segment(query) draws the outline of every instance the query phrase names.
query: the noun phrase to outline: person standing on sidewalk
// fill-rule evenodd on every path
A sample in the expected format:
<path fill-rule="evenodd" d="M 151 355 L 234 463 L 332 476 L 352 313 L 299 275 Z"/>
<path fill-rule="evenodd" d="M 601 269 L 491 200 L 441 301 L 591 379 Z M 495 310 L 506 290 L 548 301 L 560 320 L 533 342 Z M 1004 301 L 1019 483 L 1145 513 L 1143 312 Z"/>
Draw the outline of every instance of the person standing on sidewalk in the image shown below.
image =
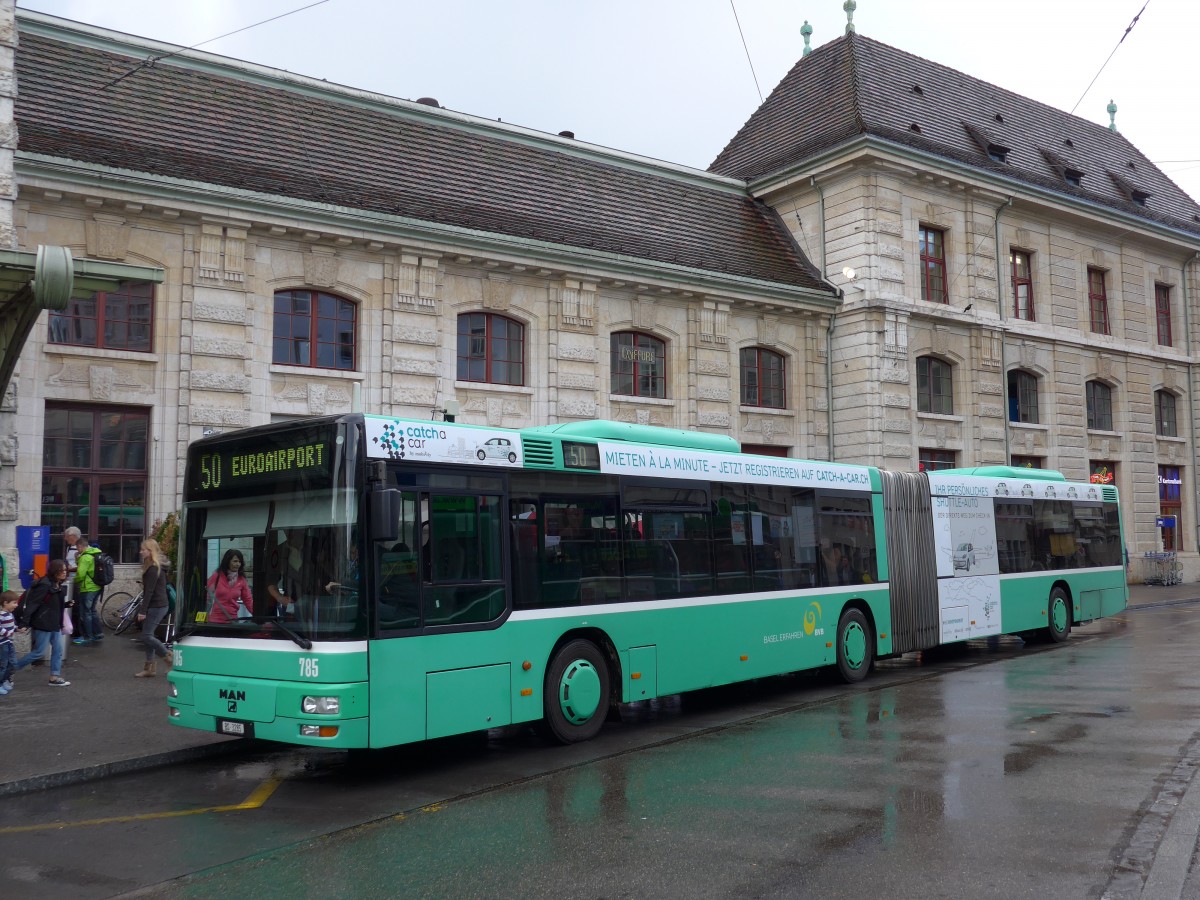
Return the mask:
<path fill-rule="evenodd" d="M 15 664 L 15 647 L 12 639 L 16 629 L 14 613 L 21 597 L 17 592 L 5 590 L 0 595 L 0 695 L 7 695 L 12 689 L 12 676 Z"/>
<path fill-rule="evenodd" d="M 96 560 L 101 554 L 100 548 L 91 546 L 88 537 L 80 535 L 77 539 L 76 545 L 77 555 L 77 567 L 73 582 L 78 614 L 79 632 L 71 644 L 76 645 L 88 645 L 103 639 L 103 628 L 97 609 L 101 588 L 94 580 Z"/>
<path fill-rule="evenodd" d="M 63 535 L 64 541 L 64 559 L 67 565 L 67 572 L 68 580 L 65 586 L 65 599 L 73 603 L 75 599 L 74 593 L 74 580 L 77 570 L 78 548 L 77 544 L 82 532 L 76 525 L 66 528 Z M 72 617 L 75 633 L 80 633 L 76 614 L 73 607 Z"/>
<path fill-rule="evenodd" d="M 158 542 L 152 539 L 142 541 L 139 552 L 142 562 L 142 604 L 137 617 L 142 624 L 142 639 L 146 647 L 144 668 L 134 677 L 154 677 L 156 673 L 156 655 L 164 660 L 166 667 L 170 668 L 171 660 L 165 646 L 157 637 L 156 630 L 168 611 L 167 586 L 167 561 L 161 551 Z"/>
<path fill-rule="evenodd" d="M 15 669 L 19 671 L 43 657 L 49 645 L 51 652 L 51 671 L 49 682 L 50 686 L 69 686 L 70 682 L 63 679 L 61 675 L 64 649 L 63 629 L 63 614 L 71 602 L 66 599 L 67 565 L 64 559 L 56 559 L 49 563 L 47 575 L 33 584 L 27 591 L 24 606 L 27 611 L 23 624 L 32 629 L 32 650 L 17 661 Z"/>

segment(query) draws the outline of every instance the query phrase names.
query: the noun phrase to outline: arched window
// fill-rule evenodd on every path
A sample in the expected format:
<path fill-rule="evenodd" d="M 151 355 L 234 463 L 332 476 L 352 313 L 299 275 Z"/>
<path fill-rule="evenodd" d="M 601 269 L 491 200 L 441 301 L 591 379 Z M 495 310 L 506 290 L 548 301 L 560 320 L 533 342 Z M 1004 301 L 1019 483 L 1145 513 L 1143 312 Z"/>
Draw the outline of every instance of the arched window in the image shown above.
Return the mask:
<path fill-rule="evenodd" d="M 1038 378 L 1031 373 L 1021 370 L 1013 370 L 1008 373 L 1008 394 L 1009 420 L 1013 422 L 1035 424 L 1039 422 L 1038 392 Z"/>
<path fill-rule="evenodd" d="M 786 407 L 785 358 L 781 355 L 769 350 L 758 348 L 744 348 L 740 352 L 741 386 L 741 401 L 742 405 L 782 409 Z"/>
<path fill-rule="evenodd" d="M 953 415 L 953 396 L 952 369 L 950 364 L 934 357 L 926 356 L 917 358 L 917 403 L 919 412 Z"/>
<path fill-rule="evenodd" d="M 467 313 L 458 316 L 457 359 L 457 380 L 510 385 L 524 385 L 524 325 L 501 315 L 486 313 Z"/>
<path fill-rule="evenodd" d="M 1087 381 L 1086 386 L 1087 429 L 1109 431 L 1113 430 L 1112 397 L 1112 391 L 1110 387 L 1098 381 Z"/>
<path fill-rule="evenodd" d="M 639 397 L 666 398 L 665 342 L 648 335 L 632 332 L 620 332 L 611 334 L 611 393 Z"/>
<path fill-rule="evenodd" d="M 273 323 L 273 362 L 279 364 L 352 371 L 356 368 L 357 305 L 351 302 L 327 293 L 310 290 L 284 290 L 275 293 Z"/>
<path fill-rule="evenodd" d="M 1178 437 L 1176 409 L 1176 397 L 1168 391 L 1160 390 L 1155 392 L 1155 412 L 1156 432 L 1157 436 L 1172 437 Z"/>

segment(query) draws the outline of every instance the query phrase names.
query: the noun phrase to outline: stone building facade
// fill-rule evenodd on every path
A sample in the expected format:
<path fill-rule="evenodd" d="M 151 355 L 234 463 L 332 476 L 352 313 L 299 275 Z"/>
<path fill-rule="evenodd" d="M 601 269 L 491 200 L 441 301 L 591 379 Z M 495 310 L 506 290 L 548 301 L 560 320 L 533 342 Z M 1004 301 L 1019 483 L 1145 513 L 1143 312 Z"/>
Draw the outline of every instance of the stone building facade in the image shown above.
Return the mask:
<path fill-rule="evenodd" d="M 22 11 L 18 29 L 14 229 L 19 247 L 67 246 L 78 256 L 162 268 L 163 284 L 103 296 L 38 326 L 22 354 L 8 412 L 17 451 L 0 461 L 16 500 L 0 521 L 0 544 L 11 548 L 15 523 L 78 521 L 133 564 L 137 542 L 153 521 L 178 508 L 186 447 L 201 435 L 290 417 L 362 410 L 429 419 L 457 410 L 458 421 L 514 427 L 596 417 L 732 434 L 749 450 L 913 470 L 920 462 L 964 466 L 1030 462 L 1085 479 L 1098 463 L 1110 467 L 1126 501 L 1126 534 L 1131 554 L 1160 547 L 1158 476 L 1178 470 L 1180 527 L 1171 537 L 1184 552 L 1196 550 L 1191 301 L 1200 225 L 1179 225 L 1195 203 L 1173 196 L 1169 216 L 1072 194 L 976 160 L 871 132 L 870 123 L 833 134 L 781 131 L 790 103 L 805 102 L 808 74 L 829 70 L 839 54 L 866 54 L 863 64 L 912 66 L 912 58 L 851 34 L 805 57 L 706 173 L 414 103 L 373 95 Z M 1012 253 L 1028 260 L 1036 316 L 1013 316 Z M 1110 334 L 1093 331 L 1087 285 L 1104 272 Z M 1088 152 L 1086 182 L 1110 149 L 1086 122 L 1069 120 Z M 940 258 L 945 297 L 923 300 L 922 286 Z M 1175 330 L 1167 346 L 1157 341 L 1164 291 Z M 1107 388 L 1109 418 L 1089 423 L 1087 397 L 1102 398 Z M 1175 400 L 1173 435 L 1156 426 L 1166 395 Z M 86 88 L 95 98 L 84 114 L 68 98 Z M 916 72 L 932 95 L 945 73 Z M 477 371 L 472 333 L 478 335 L 486 374 Z M 921 252 L 936 233 L 942 256 Z M 311 342 L 287 330 L 312 325 Z M 1024 406 L 1014 420 L 1009 386 Z M 947 115 L 927 115 L 929 132 Z"/>

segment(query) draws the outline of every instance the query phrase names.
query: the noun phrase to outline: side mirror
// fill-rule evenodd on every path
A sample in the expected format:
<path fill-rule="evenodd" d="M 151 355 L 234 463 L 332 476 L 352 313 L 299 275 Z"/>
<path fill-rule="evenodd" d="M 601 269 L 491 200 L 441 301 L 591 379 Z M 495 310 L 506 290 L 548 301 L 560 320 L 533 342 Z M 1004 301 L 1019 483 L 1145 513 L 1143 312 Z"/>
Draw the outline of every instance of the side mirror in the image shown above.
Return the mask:
<path fill-rule="evenodd" d="M 399 537 L 398 523 L 401 510 L 402 494 L 399 490 L 386 488 L 374 491 L 370 495 L 370 519 L 372 540 L 383 542 L 395 542 Z"/>

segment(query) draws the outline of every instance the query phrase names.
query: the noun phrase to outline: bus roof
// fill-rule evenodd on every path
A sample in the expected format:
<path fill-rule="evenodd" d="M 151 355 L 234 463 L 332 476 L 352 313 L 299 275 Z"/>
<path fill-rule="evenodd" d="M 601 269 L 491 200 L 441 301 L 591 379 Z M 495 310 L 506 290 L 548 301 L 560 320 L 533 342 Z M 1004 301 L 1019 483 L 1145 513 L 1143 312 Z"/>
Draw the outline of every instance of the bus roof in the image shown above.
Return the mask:
<path fill-rule="evenodd" d="M 738 441 L 729 435 L 702 433 L 607 420 L 591 420 L 535 427 L 523 429 L 521 433 L 550 434 L 560 437 L 578 438 L 601 441 L 616 441 L 633 442 L 651 445 L 734 453 L 742 452 Z"/>
<path fill-rule="evenodd" d="M 946 475 L 962 475 L 1001 478 L 1064 482 L 1067 480 L 1063 474 L 1055 470 L 1037 469 L 1023 467 L 1003 466 L 983 466 L 970 468 L 940 469 L 931 471 L 927 474 Z"/>

